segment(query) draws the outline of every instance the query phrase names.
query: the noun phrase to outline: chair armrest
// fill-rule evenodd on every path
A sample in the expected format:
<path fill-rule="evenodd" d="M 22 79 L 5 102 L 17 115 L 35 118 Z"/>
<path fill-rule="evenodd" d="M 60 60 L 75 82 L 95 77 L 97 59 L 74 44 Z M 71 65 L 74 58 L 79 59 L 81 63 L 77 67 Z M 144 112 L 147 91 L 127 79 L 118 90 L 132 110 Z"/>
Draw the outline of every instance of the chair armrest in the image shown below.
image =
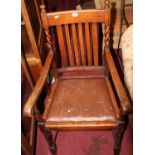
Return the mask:
<path fill-rule="evenodd" d="M 123 85 L 120 78 L 118 73 L 113 59 L 110 51 L 105 51 L 106 58 L 110 74 L 111 74 L 112 82 L 113 80 L 114 86 L 115 88 L 120 101 L 121 108 L 123 116 L 124 115 L 129 114 L 132 110 L 131 102 L 130 101 L 127 95 Z"/>
<path fill-rule="evenodd" d="M 53 59 L 53 51 L 50 49 L 47 57 L 43 68 L 40 75 L 39 79 L 38 79 L 34 88 L 24 107 L 23 112 L 24 116 L 31 117 L 33 116 L 33 113 L 35 105 L 42 90 L 46 80 L 46 78 L 50 69 L 51 64 Z"/>

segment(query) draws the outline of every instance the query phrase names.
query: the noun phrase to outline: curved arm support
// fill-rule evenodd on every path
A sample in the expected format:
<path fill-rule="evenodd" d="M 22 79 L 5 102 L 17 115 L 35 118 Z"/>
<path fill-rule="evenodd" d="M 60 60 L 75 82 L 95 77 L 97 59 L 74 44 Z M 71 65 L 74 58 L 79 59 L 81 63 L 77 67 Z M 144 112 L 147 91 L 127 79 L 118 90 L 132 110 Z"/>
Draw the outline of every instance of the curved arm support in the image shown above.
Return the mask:
<path fill-rule="evenodd" d="M 113 59 L 111 54 L 110 50 L 106 50 L 108 51 L 105 51 L 105 54 L 109 70 L 109 71 L 111 75 L 112 80 L 114 84 L 114 86 L 115 88 L 120 101 L 121 109 L 123 115 L 125 115 L 129 114 L 132 110 L 131 102 L 130 101 L 127 95 L 124 87 L 122 83 L 118 73 Z"/>
<path fill-rule="evenodd" d="M 42 71 L 38 80 L 37 81 L 37 82 L 32 92 L 25 105 L 23 110 L 23 114 L 28 117 L 32 117 L 33 115 L 35 105 L 41 92 L 46 81 L 47 76 L 50 69 L 51 64 L 53 59 L 53 54 L 54 54 L 52 50 L 53 49 L 49 49 L 49 52 L 47 57 Z"/>

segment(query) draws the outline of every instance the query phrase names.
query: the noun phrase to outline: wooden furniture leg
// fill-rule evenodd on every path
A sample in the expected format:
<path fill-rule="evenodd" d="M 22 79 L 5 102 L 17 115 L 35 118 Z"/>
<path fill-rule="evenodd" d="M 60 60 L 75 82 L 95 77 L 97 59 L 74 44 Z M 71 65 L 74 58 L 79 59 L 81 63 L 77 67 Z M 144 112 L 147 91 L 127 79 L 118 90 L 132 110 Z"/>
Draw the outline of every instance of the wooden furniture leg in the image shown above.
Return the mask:
<path fill-rule="evenodd" d="M 114 146 L 114 155 L 119 155 L 120 153 L 122 140 L 123 138 L 123 136 L 127 126 L 127 122 L 124 118 L 124 120 L 121 120 L 118 125 L 117 129 L 114 130 L 113 133 L 115 143 Z"/>
<path fill-rule="evenodd" d="M 21 145 L 22 151 L 23 151 L 25 155 L 32 155 L 33 153 L 32 147 L 28 142 L 28 141 L 25 136 L 23 132 L 21 132 Z"/>
<path fill-rule="evenodd" d="M 56 148 L 56 145 L 54 141 L 53 135 L 52 135 L 51 131 L 46 129 L 44 135 L 48 143 L 50 151 L 52 154 L 52 155 L 56 155 L 56 150 L 57 152 Z"/>
<path fill-rule="evenodd" d="M 35 116 L 38 121 L 38 125 L 46 140 L 48 144 L 50 151 L 52 154 L 52 155 L 56 155 L 57 150 L 56 143 L 55 145 L 56 138 L 54 138 L 51 130 L 50 129 L 46 129 L 45 126 L 45 122 L 42 118 L 41 114 L 40 114 L 39 110 L 35 109 Z M 56 135 L 57 137 L 57 134 Z"/>
<path fill-rule="evenodd" d="M 44 135 L 45 138 L 48 144 L 50 151 L 52 154 L 52 155 L 56 155 L 57 151 L 56 142 L 55 144 L 55 139 L 54 138 L 51 130 L 45 128 L 44 123 L 38 123 L 40 128 L 40 129 Z"/>

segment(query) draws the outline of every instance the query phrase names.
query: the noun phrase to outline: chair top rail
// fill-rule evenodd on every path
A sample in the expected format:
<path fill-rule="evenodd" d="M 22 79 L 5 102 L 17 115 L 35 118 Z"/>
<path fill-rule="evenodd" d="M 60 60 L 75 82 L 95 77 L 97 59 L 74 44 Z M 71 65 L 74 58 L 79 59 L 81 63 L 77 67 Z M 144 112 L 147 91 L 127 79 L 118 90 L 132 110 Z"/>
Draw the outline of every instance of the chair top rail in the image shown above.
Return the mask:
<path fill-rule="evenodd" d="M 80 23 L 93 23 L 98 22 L 98 23 L 100 22 L 109 24 L 109 18 L 107 18 L 106 14 L 106 10 L 89 9 L 87 10 L 78 10 L 64 11 L 52 13 L 47 13 L 48 25 L 48 26 L 52 26 L 65 24 Z"/>

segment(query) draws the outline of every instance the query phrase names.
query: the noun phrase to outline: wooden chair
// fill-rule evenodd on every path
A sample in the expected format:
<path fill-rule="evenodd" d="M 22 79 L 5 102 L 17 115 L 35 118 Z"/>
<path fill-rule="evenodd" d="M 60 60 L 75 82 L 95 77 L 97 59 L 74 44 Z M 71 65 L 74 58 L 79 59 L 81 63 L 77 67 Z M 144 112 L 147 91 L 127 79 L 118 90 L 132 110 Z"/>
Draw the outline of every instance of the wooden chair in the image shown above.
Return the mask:
<path fill-rule="evenodd" d="M 124 88 L 116 69 L 110 50 L 109 40 L 110 10 L 110 1 L 105 0 L 105 10 L 80 10 L 60 12 L 50 13 L 46 13 L 45 6 L 41 6 L 41 14 L 43 26 L 47 37 L 48 56 L 47 57 L 42 72 L 24 109 L 25 116 L 31 117 L 35 115 L 41 130 L 44 134 L 49 146 L 51 152 L 54 152 L 55 148 L 55 142 L 51 132 L 51 130 L 57 131 L 72 130 L 109 130 L 113 131 L 114 141 L 115 139 L 114 154 L 119 155 L 122 140 L 126 125 L 126 118 L 132 109 L 131 104 L 127 96 Z M 34 109 L 38 98 L 46 81 L 51 66 L 52 66 L 53 76 L 53 81 L 50 88 L 50 92 L 45 109 L 42 115 Z M 98 24 L 105 24 L 104 28 L 105 32 L 103 40 L 105 44 L 105 49 L 103 50 L 99 46 Z M 61 63 L 56 62 L 57 55 L 60 50 Z M 50 30 L 54 32 L 54 37 L 50 35 Z M 58 42 L 59 48 L 55 47 L 57 40 Z M 49 29 L 51 27 L 54 29 Z"/>

